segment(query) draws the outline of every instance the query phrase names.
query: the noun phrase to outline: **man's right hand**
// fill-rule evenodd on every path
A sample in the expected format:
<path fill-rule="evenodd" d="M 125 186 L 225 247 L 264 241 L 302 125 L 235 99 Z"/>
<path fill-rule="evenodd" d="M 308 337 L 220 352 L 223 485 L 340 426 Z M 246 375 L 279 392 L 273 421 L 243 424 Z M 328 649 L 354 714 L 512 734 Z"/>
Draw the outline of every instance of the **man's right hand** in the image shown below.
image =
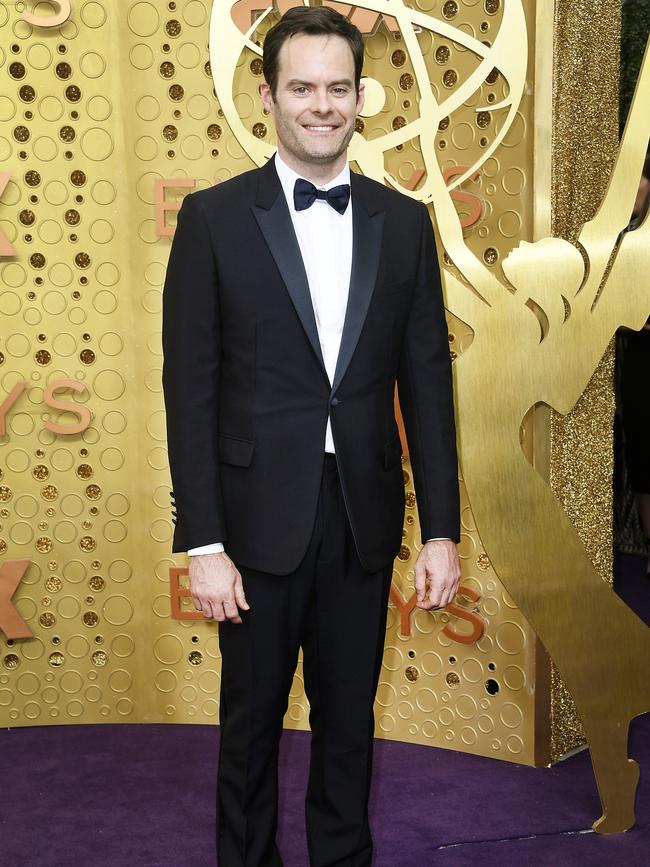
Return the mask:
<path fill-rule="evenodd" d="M 250 610 L 245 597 L 241 574 L 225 552 L 217 553 L 192 555 L 189 559 L 189 568 L 190 588 L 195 607 L 199 611 L 208 619 L 212 618 L 220 622 L 227 620 L 237 624 L 242 622 L 238 609 Z"/>

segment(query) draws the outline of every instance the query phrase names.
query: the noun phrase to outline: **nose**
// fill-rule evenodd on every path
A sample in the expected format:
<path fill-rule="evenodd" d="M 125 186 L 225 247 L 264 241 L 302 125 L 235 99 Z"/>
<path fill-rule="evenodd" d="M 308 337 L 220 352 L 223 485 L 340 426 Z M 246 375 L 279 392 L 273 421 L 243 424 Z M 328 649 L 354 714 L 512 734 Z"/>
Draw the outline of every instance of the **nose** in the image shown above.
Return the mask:
<path fill-rule="evenodd" d="M 330 97 L 327 87 L 315 89 L 312 101 L 312 111 L 321 116 L 326 116 L 331 113 L 332 109 Z"/>

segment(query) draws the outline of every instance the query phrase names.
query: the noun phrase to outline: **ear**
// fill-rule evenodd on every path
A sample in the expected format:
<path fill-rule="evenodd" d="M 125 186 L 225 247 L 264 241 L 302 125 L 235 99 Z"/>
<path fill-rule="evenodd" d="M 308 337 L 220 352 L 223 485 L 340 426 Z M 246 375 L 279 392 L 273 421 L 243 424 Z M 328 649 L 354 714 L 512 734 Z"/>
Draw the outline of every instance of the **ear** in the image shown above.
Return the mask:
<path fill-rule="evenodd" d="M 259 86 L 259 91 L 262 103 L 264 109 L 270 113 L 273 113 L 274 103 L 270 85 L 266 81 L 262 81 Z"/>
<path fill-rule="evenodd" d="M 357 97 L 356 110 L 356 114 L 360 114 L 364 104 L 365 100 L 365 84 L 361 82 L 359 86 L 359 89 Z"/>

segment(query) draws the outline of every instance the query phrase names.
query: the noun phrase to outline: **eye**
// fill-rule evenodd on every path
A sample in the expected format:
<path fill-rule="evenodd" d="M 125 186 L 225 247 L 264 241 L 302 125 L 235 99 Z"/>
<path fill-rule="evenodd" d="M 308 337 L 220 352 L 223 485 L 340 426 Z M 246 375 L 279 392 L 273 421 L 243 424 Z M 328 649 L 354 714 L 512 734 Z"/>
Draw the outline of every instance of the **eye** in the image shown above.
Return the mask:
<path fill-rule="evenodd" d="M 334 94 L 339 96 L 343 96 L 347 94 L 348 90 L 346 87 L 342 86 L 337 86 L 332 89 Z"/>
<path fill-rule="evenodd" d="M 299 85 L 294 88 L 293 92 L 299 95 L 303 95 L 307 94 L 308 90 L 307 86 L 303 85 Z"/>

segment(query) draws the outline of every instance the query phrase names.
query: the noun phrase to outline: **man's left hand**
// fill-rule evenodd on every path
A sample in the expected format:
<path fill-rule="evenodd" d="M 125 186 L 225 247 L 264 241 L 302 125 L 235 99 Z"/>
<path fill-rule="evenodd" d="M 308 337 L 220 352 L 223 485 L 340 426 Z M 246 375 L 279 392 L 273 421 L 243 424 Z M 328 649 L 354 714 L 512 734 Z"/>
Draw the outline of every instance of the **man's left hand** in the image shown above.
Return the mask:
<path fill-rule="evenodd" d="M 415 566 L 415 588 L 417 596 L 417 607 L 425 610 L 442 609 L 452 602 L 458 590 L 461 573 L 458 555 L 455 543 L 450 540 L 435 540 L 426 542 L 420 553 Z"/>

